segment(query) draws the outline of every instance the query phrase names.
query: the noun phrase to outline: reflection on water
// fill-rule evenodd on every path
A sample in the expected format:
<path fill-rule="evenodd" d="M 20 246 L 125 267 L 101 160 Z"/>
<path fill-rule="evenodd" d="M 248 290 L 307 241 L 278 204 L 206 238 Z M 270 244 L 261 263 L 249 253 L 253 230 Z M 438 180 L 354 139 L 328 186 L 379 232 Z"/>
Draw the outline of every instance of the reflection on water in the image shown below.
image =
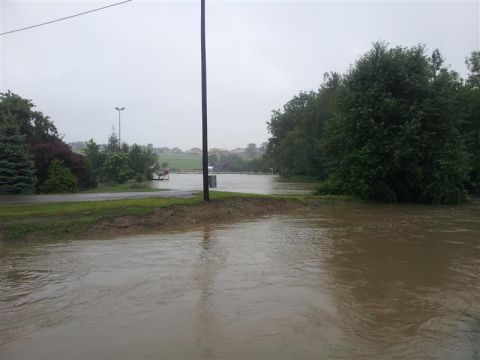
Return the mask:
<path fill-rule="evenodd" d="M 319 184 L 311 183 L 302 183 L 290 182 L 282 180 L 277 176 L 265 175 L 231 174 L 225 174 L 216 174 L 217 178 L 217 187 L 213 190 L 222 191 L 261 194 L 304 194 L 314 192 Z M 151 181 L 151 187 L 175 190 L 203 190 L 202 174 L 170 174 L 170 181 Z"/>
<path fill-rule="evenodd" d="M 282 216 L 223 226 L 206 225 L 196 231 L 97 241 L 80 241 L 12 248 L 0 255 L 0 358 L 226 358 L 316 358 L 320 357 L 413 358 L 475 358 L 480 352 L 480 203 L 461 206 L 443 207 L 355 204 L 322 207 L 307 217 Z"/>

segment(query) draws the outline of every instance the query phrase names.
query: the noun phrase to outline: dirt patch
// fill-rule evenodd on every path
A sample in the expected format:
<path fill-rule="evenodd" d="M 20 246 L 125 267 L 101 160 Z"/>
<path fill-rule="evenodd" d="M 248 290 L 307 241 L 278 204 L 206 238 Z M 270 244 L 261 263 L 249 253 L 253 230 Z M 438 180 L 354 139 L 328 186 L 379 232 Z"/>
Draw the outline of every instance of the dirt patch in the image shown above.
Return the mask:
<path fill-rule="evenodd" d="M 191 205 L 176 205 L 165 208 L 156 208 L 152 215 L 142 217 L 132 216 L 122 216 L 97 222 L 90 229 L 78 235 L 83 237 L 92 238 L 107 237 L 123 235 L 143 234 L 165 230 L 187 229 L 201 224 L 212 223 L 229 223 L 257 217 L 303 211 L 307 210 L 312 208 L 292 199 L 246 199 L 238 198 Z"/>

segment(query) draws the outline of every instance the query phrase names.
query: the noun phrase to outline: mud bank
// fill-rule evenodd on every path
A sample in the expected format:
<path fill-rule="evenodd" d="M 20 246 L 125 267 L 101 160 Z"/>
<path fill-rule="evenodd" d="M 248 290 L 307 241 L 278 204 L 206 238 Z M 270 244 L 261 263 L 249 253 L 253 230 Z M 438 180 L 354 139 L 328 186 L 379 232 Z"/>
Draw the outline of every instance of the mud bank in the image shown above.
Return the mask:
<path fill-rule="evenodd" d="M 96 224 L 90 229 L 83 234 L 90 238 L 95 236 L 105 237 L 146 233 L 165 230 L 187 229 L 199 224 L 212 223 L 225 223 L 239 221 L 251 218 L 302 211 L 305 211 L 310 207 L 292 199 L 278 200 L 280 199 L 256 199 L 241 198 L 237 199 L 232 199 L 215 201 L 208 203 L 202 203 L 194 205 L 175 205 L 165 208 L 158 208 L 154 210 L 153 214 L 143 217 L 133 216 L 122 216 L 102 221 Z"/>
<path fill-rule="evenodd" d="M 78 211 L 70 211 L 59 209 L 44 214 L 22 208 L 22 211 L 30 211 L 32 215 L 22 216 L 16 214 L 4 217 L 0 226 L 0 242 L 2 245 L 23 242 L 74 239 L 84 238 L 89 239 L 103 238 L 136 234 L 145 234 L 165 230 L 187 229 L 200 224 L 234 222 L 257 217 L 295 212 L 307 211 L 319 205 L 319 199 L 306 199 L 302 197 L 277 198 L 273 197 L 250 197 L 246 196 L 236 197 L 235 196 L 221 198 L 205 203 L 198 199 L 176 201 L 172 198 L 167 201 L 154 200 L 146 206 L 140 206 L 140 202 L 132 202 L 128 204 L 113 202 L 110 208 L 106 203 L 99 209 L 91 209 L 85 206 Z"/>

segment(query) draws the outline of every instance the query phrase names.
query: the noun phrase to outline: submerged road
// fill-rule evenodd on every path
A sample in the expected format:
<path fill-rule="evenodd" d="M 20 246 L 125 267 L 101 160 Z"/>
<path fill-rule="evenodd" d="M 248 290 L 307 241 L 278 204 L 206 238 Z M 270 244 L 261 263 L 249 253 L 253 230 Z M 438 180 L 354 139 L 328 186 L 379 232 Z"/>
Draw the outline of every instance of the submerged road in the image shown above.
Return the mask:
<path fill-rule="evenodd" d="M 135 199 L 157 197 L 178 197 L 189 198 L 199 191 L 191 190 L 167 190 L 165 191 L 141 192 L 104 193 L 90 193 L 68 194 L 42 195 L 30 195 L 0 196 L 0 205 L 5 204 L 22 204 L 43 203 L 66 202 L 97 201 L 108 200 Z"/>

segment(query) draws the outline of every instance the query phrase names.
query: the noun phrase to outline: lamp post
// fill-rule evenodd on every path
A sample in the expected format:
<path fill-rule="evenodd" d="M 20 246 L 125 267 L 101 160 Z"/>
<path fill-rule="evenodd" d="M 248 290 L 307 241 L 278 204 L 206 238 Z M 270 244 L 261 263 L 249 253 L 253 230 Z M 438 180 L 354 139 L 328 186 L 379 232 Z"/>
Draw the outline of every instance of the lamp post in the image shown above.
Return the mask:
<path fill-rule="evenodd" d="M 125 109 L 125 107 L 121 107 L 121 108 L 118 107 L 114 108 L 118 111 L 119 131 L 119 151 L 121 148 L 121 117 L 120 113 Z"/>
<path fill-rule="evenodd" d="M 206 74 L 206 55 L 205 32 L 205 0 L 201 0 L 201 76 L 202 98 L 202 141 L 203 157 L 202 161 L 203 173 L 203 185 L 204 201 L 209 201 L 208 167 L 208 139 L 207 124 L 207 97 Z"/>

